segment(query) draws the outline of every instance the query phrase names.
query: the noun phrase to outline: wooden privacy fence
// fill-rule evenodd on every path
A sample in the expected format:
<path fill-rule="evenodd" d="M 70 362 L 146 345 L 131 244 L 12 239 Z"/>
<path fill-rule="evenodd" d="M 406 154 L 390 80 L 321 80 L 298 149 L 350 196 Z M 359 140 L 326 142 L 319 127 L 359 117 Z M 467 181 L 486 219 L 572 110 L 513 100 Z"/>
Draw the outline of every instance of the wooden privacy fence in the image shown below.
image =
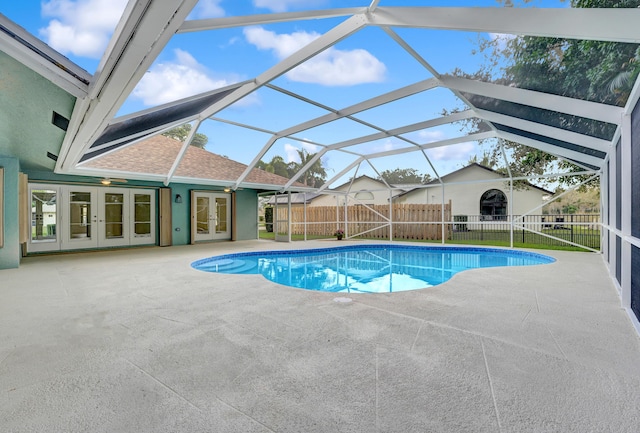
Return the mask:
<path fill-rule="evenodd" d="M 327 236 L 332 236 L 336 229 L 343 229 L 349 237 L 359 234 L 358 238 L 389 238 L 389 205 L 351 205 L 346 208 L 347 225 L 345 228 L 345 207 L 327 206 L 314 206 L 306 208 L 306 235 Z M 393 204 L 393 238 L 402 239 L 429 240 L 440 240 L 442 233 L 442 206 L 438 204 Z M 305 207 L 297 206 L 291 209 L 291 227 L 292 234 L 305 234 Z M 451 221 L 451 202 L 445 204 L 444 213 L 444 221 Z M 450 238 L 451 224 L 445 224 L 445 237 Z M 278 211 L 287 211 L 279 207 Z"/>

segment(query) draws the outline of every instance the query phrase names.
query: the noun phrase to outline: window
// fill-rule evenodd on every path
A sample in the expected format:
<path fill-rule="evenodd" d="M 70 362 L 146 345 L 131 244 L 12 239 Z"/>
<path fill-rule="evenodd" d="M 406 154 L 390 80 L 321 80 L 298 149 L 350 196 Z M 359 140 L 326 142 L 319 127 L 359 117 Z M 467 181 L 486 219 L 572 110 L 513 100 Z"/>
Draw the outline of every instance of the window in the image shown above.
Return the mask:
<path fill-rule="evenodd" d="M 505 220 L 507 213 L 507 200 L 505 195 L 502 191 L 495 189 L 487 190 L 481 197 L 480 202 L 480 212 L 482 220 Z"/>

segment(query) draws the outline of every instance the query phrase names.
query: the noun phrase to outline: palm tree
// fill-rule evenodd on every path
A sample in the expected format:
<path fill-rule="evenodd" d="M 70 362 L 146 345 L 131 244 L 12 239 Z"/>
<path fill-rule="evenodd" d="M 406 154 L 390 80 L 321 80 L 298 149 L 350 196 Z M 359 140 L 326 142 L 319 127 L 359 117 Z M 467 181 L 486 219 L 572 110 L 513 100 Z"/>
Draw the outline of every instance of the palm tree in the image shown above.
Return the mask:
<path fill-rule="evenodd" d="M 326 180 L 327 175 L 320 158 L 318 158 L 297 180 L 305 185 L 317 188 L 323 185 Z M 310 153 L 305 149 L 299 149 L 297 152 L 301 162 L 293 162 L 289 163 L 289 177 L 291 178 L 310 162 L 315 157 L 317 153 Z"/>
<path fill-rule="evenodd" d="M 628 66 L 628 70 L 621 72 L 614 77 L 609 86 L 609 90 L 613 93 L 617 95 L 620 101 L 625 102 L 629 96 L 640 71 L 640 47 L 638 47 L 633 58 L 629 60 L 628 64 L 622 66 Z"/>

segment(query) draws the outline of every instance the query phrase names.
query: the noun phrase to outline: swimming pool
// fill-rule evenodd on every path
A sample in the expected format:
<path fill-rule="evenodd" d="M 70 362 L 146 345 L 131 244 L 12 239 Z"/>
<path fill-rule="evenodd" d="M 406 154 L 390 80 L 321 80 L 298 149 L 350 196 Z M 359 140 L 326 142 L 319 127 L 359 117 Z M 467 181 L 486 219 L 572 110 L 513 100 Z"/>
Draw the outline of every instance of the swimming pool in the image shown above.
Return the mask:
<path fill-rule="evenodd" d="M 192 267 L 201 271 L 234 274 L 260 274 L 269 280 L 283 285 L 310 290 L 340 293 L 377 293 L 413 290 L 434 286 L 449 280 L 456 273 L 471 269 L 505 266 L 523 266 L 553 263 L 555 258 L 531 252 L 486 248 L 362 244 L 342 247 L 298 250 L 247 252 L 222 255 L 199 260 L 192 263 Z"/>

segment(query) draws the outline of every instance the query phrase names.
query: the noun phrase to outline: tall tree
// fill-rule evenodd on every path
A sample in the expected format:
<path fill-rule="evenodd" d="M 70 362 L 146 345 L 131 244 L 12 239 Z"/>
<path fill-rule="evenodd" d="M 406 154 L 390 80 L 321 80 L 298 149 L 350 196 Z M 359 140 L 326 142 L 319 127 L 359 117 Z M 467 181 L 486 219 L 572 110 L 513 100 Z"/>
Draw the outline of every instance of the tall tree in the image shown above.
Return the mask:
<path fill-rule="evenodd" d="M 300 162 L 294 161 L 287 163 L 282 156 L 276 155 L 269 162 L 259 161 L 256 165 L 256 167 L 264 170 L 290 179 L 294 176 L 309 162 L 316 156 L 316 153 L 310 153 L 304 149 L 297 150 Z M 320 157 L 299 177 L 297 181 L 311 187 L 317 188 L 321 186 L 325 183 L 327 175 L 326 170 L 322 164 Z"/>
<path fill-rule="evenodd" d="M 421 175 L 416 169 L 410 168 L 398 168 L 391 170 L 383 170 L 378 178 L 380 180 L 384 179 L 389 185 L 414 184 L 423 184 L 429 182 L 432 177 L 428 174 Z"/>
<path fill-rule="evenodd" d="M 327 174 L 325 169 L 322 165 L 322 161 L 319 157 L 308 169 L 304 171 L 298 179 L 299 182 L 311 187 L 318 188 L 324 184 L 326 180 Z M 289 162 L 289 177 L 292 177 L 306 166 L 316 155 L 316 153 L 310 153 L 305 149 L 298 149 L 297 151 L 300 162 Z"/>
<path fill-rule="evenodd" d="M 189 123 L 176 127 L 161 134 L 163 135 L 183 142 L 187 139 L 192 127 Z M 204 134 L 200 133 L 196 133 L 190 145 L 203 149 L 208 142 L 208 137 Z"/>
<path fill-rule="evenodd" d="M 495 83 L 614 105 L 624 104 L 640 70 L 640 52 L 636 44 L 542 37 L 520 36 L 508 40 L 500 39 L 483 40 L 479 46 L 479 51 L 485 53 L 487 60 L 475 74 L 464 74 L 457 70 L 452 74 Z M 557 127 L 610 140 L 615 132 L 615 125 L 597 121 L 469 94 L 464 94 L 474 106 Z M 500 140 L 491 147 L 491 160 L 501 161 L 502 147 L 510 155 L 510 169 L 516 176 L 541 174 L 556 167 L 568 171 L 582 171 L 583 169 L 565 160 L 560 160 L 542 151 L 505 140 Z M 640 6 L 640 0 L 571 0 L 571 6 L 577 8 L 635 8 Z M 584 180 L 585 176 L 567 176 L 558 180 L 565 185 L 575 184 Z M 474 132 L 484 127 L 481 122 L 473 121 L 464 123 L 463 128 Z M 509 6 L 510 1 L 504 0 L 505 6 Z M 597 186 L 597 181 L 591 186 Z"/>
<path fill-rule="evenodd" d="M 259 161 L 256 166 L 259 168 L 271 173 L 273 173 L 286 178 L 290 178 L 289 174 L 288 165 L 282 156 L 276 155 L 269 162 Z"/>

